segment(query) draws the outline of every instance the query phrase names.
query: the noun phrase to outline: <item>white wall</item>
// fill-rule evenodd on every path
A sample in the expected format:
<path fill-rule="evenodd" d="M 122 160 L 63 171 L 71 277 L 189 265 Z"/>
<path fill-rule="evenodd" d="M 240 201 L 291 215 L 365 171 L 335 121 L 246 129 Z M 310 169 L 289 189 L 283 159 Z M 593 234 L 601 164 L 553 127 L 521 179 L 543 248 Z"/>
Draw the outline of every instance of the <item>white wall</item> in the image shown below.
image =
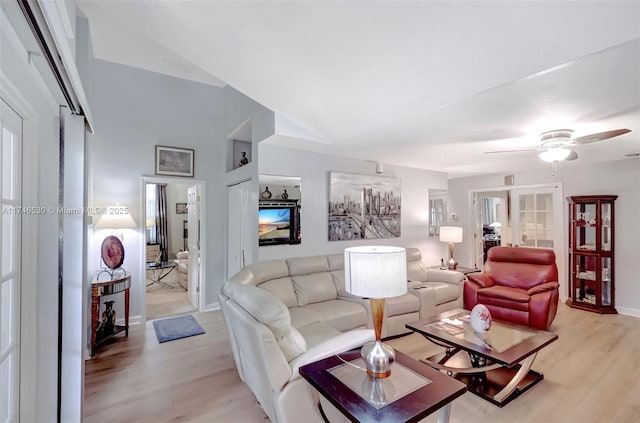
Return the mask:
<path fill-rule="evenodd" d="M 425 263 L 436 265 L 440 263 L 440 258 L 445 256 L 447 247 L 436 239 L 428 237 L 428 189 L 447 189 L 447 175 L 441 172 L 429 171 L 384 164 L 385 172 L 380 176 L 401 178 L 402 190 L 402 216 L 401 237 L 384 239 L 357 241 L 328 241 L 328 215 L 329 171 L 345 172 L 377 176 L 375 162 L 325 155 L 260 143 L 259 148 L 259 170 L 261 174 L 266 174 L 301 177 L 301 228 L 302 242 L 298 245 L 259 246 L 259 261 L 291 257 L 342 252 L 345 248 L 356 245 L 391 245 L 421 248 Z"/>
<path fill-rule="evenodd" d="M 88 140 L 88 155 L 90 206 L 101 207 L 117 203 L 129 207 L 138 225 L 138 229 L 125 231 L 124 247 L 126 251 L 124 267 L 133 273 L 130 316 L 134 322 L 141 317 L 144 300 L 144 275 L 142 271 L 144 231 L 141 176 L 154 174 L 155 144 L 195 149 L 195 178 L 207 181 L 205 197 L 208 224 L 201 240 L 206 244 L 207 273 L 202 283 L 205 288 L 205 304 L 217 303 L 216 291 L 224 276 L 224 229 L 222 225 L 226 215 L 221 203 L 225 195 L 224 184 L 223 89 L 95 59 L 93 65 L 92 110 L 95 117 L 95 134 Z M 98 249 L 105 234 L 97 231 L 89 247 L 88 270 L 97 269 L 99 265 Z M 118 315 L 123 316 L 123 311 L 116 308 Z M 176 208 L 172 202 L 169 207 Z"/>
<path fill-rule="evenodd" d="M 637 270 L 635 265 L 640 258 L 640 225 L 637 220 L 640 215 L 640 159 L 633 158 L 603 163 L 583 165 L 579 163 L 561 163 L 556 172 L 556 177 L 552 176 L 551 166 L 532 171 L 512 172 L 515 176 L 515 186 L 561 182 L 563 186 L 563 196 L 609 194 L 618 195 L 615 205 L 615 257 L 616 287 L 615 304 L 619 313 L 640 316 L 640 285 L 637 281 Z M 504 173 L 492 175 L 453 179 L 449 180 L 449 193 L 450 209 L 459 214 L 461 224 L 471 227 L 471 215 L 468 209 L 468 196 L 470 190 L 499 187 L 503 185 Z M 471 260 L 472 248 L 470 239 L 466 239 L 460 247 L 456 246 L 456 256 L 462 264 Z M 563 222 L 567 222 L 568 207 L 565 201 Z M 565 238 L 568 228 L 564 226 Z"/>

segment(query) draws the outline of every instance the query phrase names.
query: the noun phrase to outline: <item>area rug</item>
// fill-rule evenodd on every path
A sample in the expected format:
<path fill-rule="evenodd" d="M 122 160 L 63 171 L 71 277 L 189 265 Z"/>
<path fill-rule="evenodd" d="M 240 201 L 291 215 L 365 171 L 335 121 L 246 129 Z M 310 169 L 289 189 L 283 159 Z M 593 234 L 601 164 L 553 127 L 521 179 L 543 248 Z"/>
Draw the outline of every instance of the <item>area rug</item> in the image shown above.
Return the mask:
<path fill-rule="evenodd" d="M 158 342 L 161 343 L 179 339 L 206 333 L 192 315 L 185 315 L 178 317 L 153 321 L 153 324 Z"/>

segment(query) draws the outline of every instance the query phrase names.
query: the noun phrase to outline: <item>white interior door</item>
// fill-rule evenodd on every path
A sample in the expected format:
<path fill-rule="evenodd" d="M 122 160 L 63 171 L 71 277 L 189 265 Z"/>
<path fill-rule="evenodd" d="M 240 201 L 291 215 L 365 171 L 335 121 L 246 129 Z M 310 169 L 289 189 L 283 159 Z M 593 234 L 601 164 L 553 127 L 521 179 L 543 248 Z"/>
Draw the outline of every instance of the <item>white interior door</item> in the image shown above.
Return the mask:
<path fill-rule="evenodd" d="M 188 234 L 187 239 L 189 255 L 188 286 L 189 298 L 193 306 L 199 310 L 200 272 L 200 192 L 198 184 L 188 188 L 187 197 L 188 220 L 187 225 Z"/>
<path fill-rule="evenodd" d="M 1 136 L 0 159 L 1 166 L 0 179 L 1 195 L 0 254 L 1 259 L 0 270 L 0 422 L 18 422 L 19 391 L 20 335 L 19 329 L 21 279 L 20 268 L 21 220 L 21 162 L 22 140 L 22 119 L 0 98 L 0 124 Z"/>
<path fill-rule="evenodd" d="M 559 275 L 560 292 L 561 298 L 566 298 L 567 292 L 567 282 L 565 258 L 566 254 L 566 248 L 564 224 L 565 220 L 561 184 L 531 188 L 519 188 L 511 191 L 512 242 L 514 246 L 521 246 L 551 249 L 555 252 Z"/>
<path fill-rule="evenodd" d="M 484 257 L 483 226 L 483 221 L 481 201 L 481 193 L 477 192 L 473 192 L 473 203 L 474 229 L 473 233 L 474 253 L 474 260 L 472 264 L 476 268 L 482 269 L 484 262 Z"/>

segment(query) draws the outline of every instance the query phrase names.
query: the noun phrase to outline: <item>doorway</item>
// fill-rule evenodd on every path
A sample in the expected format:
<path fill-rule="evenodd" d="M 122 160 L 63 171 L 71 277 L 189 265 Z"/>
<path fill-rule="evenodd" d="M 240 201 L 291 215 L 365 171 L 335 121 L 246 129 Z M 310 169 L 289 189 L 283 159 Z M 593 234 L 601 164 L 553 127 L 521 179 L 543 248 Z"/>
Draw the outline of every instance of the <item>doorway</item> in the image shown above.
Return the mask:
<path fill-rule="evenodd" d="M 144 305 L 146 320 L 150 320 L 192 313 L 200 309 L 200 283 L 205 265 L 205 256 L 201 248 L 201 233 L 206 216 L 201 212 L 202 196 L 204 182 L 196 180 L 184 180 L 176 178 L 155 178 L 143 178 L 143 208 L 145 227 L 145 255 Z"/>

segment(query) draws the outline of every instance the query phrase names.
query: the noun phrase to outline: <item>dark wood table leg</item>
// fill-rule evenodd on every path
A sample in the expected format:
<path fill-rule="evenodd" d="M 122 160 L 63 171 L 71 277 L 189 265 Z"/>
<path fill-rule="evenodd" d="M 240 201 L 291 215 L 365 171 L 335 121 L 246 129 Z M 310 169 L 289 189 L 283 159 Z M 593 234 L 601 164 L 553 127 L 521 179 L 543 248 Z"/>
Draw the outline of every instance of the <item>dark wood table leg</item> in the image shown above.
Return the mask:
<path fill-rule="evenodd" d="M 91 329 L 90 352 L 90 356 L 94 356 L 96 351 L 96 338 L 97 324 L 99 316 L 100 298 L 98 294 L 98 287 L 94 286 L 92 289 L 92 301 L 91 308 L 92 306 L 91 315 Z"/>
<path fill-rule="evenodd" d="M 130 294 L 130 290 L 131 289 L 127 288 L 124 293 L 125 303 L 125 336 L 128 337 L 129 323 L 129 314 Z"/>

